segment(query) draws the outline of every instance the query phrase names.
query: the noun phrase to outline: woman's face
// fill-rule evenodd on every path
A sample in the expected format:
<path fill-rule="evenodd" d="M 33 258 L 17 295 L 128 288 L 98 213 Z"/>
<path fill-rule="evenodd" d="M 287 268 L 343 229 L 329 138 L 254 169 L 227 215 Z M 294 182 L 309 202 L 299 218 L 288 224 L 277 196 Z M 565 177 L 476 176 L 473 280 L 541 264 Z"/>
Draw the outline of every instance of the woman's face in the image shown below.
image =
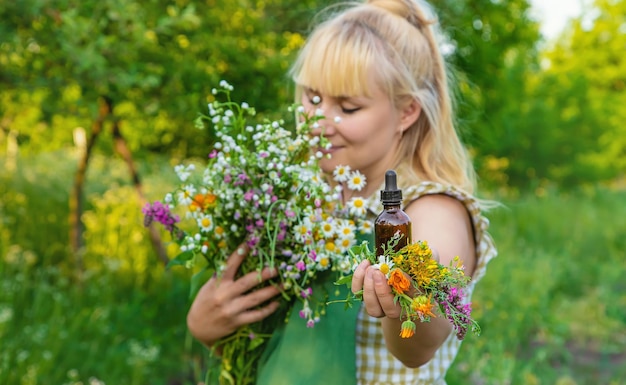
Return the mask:
<path fill-rule="evenodd" d="M 319 121 L 320 127 L 314 130 L 313 134 L 318 135 L 322 134 L 333 145 L 329 150 L 321 149 L 315 149 L 331 156 L 320 159 L 320 165 L 323 171 L 331 174 L 338 165 L 348 166 L 353 170 L 357 170 L 366 176 L 366 187 L 359 195 L 368 196 L 379 189 L 384 177 L 385 171 L 393 167 L 394 158 L 397 154 L 402 133 L 408 126 L 404 112 L 397 110 L 384 92 L 376 86 L 369 97 L 362 96 L 352 97 L 333 96 L 325 94 L 321 91 L 304 88 L 302 96 L 302 103 L 306 111 L 310 114 L 314 114 L 317 109 L 321 109 L 324 119 Z"/>

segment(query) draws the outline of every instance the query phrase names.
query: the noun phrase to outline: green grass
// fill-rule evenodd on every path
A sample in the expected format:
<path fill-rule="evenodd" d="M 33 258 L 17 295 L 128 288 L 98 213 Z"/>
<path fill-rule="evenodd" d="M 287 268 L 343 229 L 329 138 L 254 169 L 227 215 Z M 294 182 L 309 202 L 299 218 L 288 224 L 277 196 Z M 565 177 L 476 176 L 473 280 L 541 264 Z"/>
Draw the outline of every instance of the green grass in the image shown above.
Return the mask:
<path fill-rule="evenodd" d="M 86 247 L 82 254 L 87 271 L 80 278 L 76 276 L 73 260 L 68 250 L 67 202 L 76 162 L 73 154 L 55 153 L 22 160 L 15 172 L 0 171 L 0 380 L 0 384 L 120 384 L 191 385 L 202 381 L 203 350 L 186 334 L 187 278 L 184 271 L 165 271 L 152 251 L 141 219 L 140 206 L 122 163 L 96 157 L 90 168 L 87 189 L 87 210 L 84 215 Z M 515 199 L 501 198 L 506 207 L 490 212 L 491 232 L 500 251 L 474 295 L 475 314 L 483 329 L 482 336 L 469 335 L 448 375 L 448 385 L 473 384 L 626 384 L 626 266 L 626 192 L 597 188 L 565 193 L 550 192 L 543 196 L 525 195 Z M 154 160 L 141 165 L 147 195 L 154 200 L 170 189 L 173 175 L 166 161 Z"/>

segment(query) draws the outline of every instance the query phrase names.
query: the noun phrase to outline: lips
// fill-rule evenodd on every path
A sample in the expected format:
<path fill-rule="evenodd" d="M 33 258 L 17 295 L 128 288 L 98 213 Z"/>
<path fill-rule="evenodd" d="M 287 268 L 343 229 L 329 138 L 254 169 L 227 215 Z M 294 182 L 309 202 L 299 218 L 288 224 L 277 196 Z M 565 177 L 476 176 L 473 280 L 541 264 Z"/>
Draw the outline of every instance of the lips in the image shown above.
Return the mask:
<path fill-rule="evenodd" d="M 331 146 L 330 149 L 320 148 L 317 150 L 319 151 L 326 155 L 327 154 L 332 154 L 343 148 L 342 146 Z"/>

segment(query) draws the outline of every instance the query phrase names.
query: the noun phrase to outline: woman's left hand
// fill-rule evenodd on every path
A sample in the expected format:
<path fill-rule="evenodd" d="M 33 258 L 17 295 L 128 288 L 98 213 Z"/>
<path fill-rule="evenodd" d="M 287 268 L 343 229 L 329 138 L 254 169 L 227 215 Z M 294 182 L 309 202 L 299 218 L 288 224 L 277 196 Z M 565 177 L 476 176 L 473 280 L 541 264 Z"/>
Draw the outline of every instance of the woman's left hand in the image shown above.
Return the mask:
<path fill-rule="evenodd" d="M 362 290 L 363 292 L 363 301 L 366 311 L 370 316 L 380 318 L 384 317 L 395 318 L 399 318 L 401 314 L 401 309 L 398 303 L 394 303 L 394 296 L 385 276 L 379 269 L 373 267 L 368 260 L 364 260 L 358 266 L 353 275 L 351 288 L 353 293 L 357 293 Z"/>
<path fill-rule="evenodd" d="M 394 295 L 386 277 L 380 270 L 372 266 L 369 260 L 362 260 L 353 274 L 351 290 L 355 294 L 362 290 L 363 292 L 363 302 L 365 306 L 367 314 L 373 317 L 380 318 L 385 317 L 398 319 L 401 315 L 401 309 L 400 305 L 394 302 Z M 434 260 L 439 261 L 439 254 L 435 249 L 431 248 Z"/>

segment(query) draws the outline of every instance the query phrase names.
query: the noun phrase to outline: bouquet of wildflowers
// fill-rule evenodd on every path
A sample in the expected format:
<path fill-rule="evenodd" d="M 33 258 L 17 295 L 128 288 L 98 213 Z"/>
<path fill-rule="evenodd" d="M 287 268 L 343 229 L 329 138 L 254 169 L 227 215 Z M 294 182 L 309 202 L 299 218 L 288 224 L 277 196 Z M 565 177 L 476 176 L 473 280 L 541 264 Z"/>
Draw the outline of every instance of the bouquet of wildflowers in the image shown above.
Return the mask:
<path fill-rule="evenodd" d="M 349 273 L 351 267 L 348 251 L 356 242 L 356 232 L 372 232 L 372 223 L 365 220 L 365 201 L 355 197 L 343 206 L 339 205 L 341 190 L 339 183 L 334 187 L 324 179 L 317 162 L 323 153 L 312 153 L 311 149 L 329 147 L 323 137 L 309 135 L 321 117 L 321 111 L 309 117 L 301 107 L 292 106 L 289 111 L 295 115 L 296 125 L 292 130 L 284 128 L 284 121 L 267 121 L 256 124 L 247 123 L 255 114 L 255 110 L 245 103 L 237 104 L 230 99 L 231 86 L 223 80 L 219 89 L 212 90 L 217 100 L 209 104 L 209 114 L 200 116 L 196 123 L 199 128 L 204 128 L 204 122 L 210 122 L 216 141 L 204 166 L 198 171 L 193 164 L 176 166 L 175 171 L 182 184 L 162 200 L 147 205 L 143 210 L 147 224 L 157 221 L 167 229 L 180 248 L 180 254 L 170 263 L 194 269 L 190 290 L 195 293 L 211 274 L 221 274 L 229 256 L 241 243 L 246 242 L 251 252 L 239 269 L 241 275 L 267 267 L 278 268 L 283 304 L 276 315 L 261 322 L 245 326 L 215 344 L 212 350 L 220 352 L 219 383 L 239 384 L 255 383 L 256 361 L 262 353 L 262 347 L 278 324 L 284 321 L 291 304 L 297 301 L 301 303 L 300 315 L 310 328 L 320 321 L 321 308 L 326 303 L 322 300 L 315 304 L 311 284 L 321 272 L 330 271 L 340 274 Z M 362 189 L 365 179 L 358 171 L 352 172 L 346 167 L 340 167 L 334 172 L 336 179 L 355 189 Z"/>
<path fill-rule="evenodd" d="M 480 335 L 480 327 L 476 321 L 471 318 L 471 304 L 465 301 L 463 289 L 468 285 L 471 277 L 464 275 L 464 270 L 459 258 L 455 257 L 450 266 L 444 266 L 433 258 L 433 254 L 426 241 L 419 241 L 405 246 L 396 251 L 401 235 L 396 234 L 383 248 L 383 255 L 377 256 L 369 248 L 366 242 L 353 246 L 349 252 L 353 260 L 354 268 L 363 260 L 368 259 L 373 267 L 378 269 L 385 275 L 394 295 L 394 301 L 401 305 L 401 317 L 404 321 L 401 327 L 400 334 L 401 338 L 410 338 L 415 334 L 416 322 L 429 322 L 431 318 L 441 315 L 447 318 L 454 327 L 457 338 L 463 340 L 468 330 Z M 352 273 L 340 278 L 336 283 L 351 285 Z M 362 293 L 358 293 L 347 298 L 348 303 L 354 299 L 362 300 Z"/>

